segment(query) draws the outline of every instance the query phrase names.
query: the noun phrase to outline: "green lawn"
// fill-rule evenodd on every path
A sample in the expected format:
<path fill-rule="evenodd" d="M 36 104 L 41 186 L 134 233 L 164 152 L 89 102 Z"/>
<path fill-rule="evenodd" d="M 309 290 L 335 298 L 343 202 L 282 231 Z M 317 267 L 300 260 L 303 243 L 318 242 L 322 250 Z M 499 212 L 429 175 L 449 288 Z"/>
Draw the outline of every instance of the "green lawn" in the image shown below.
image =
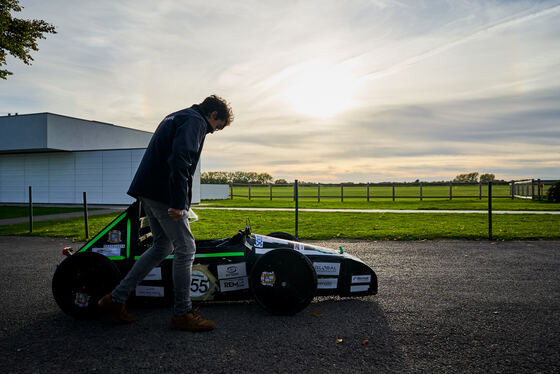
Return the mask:
<path fill-rule="evenodd" d="M 58 220 L 40 221 L 33 223 L 33 233 L 29 233 L 29 227 L 28 223 L 0 226 L 0 235 L 18 235 L 63 237 L 72 238 L 78 241 L 85 241 L 85 227 L 83 217 L 78 218 L 70 218 Z M 88 217 L 90 237 L 94 235 L 121 213 L 117 212 L 115 213 Z"/>
<path fill-rule="evenodd" d="M 29 208 L 26 206 L 10 206 L 0 205 L 0 219 L 4 219 L 25 217 L 29 217 Z M 79 211 L 83 211 L 83 207 L 49 207 L 33 206 L 33 215 L 35 216 L 56 214 L 74 212 Z M 88 208 L 88 210 L 96 210 L 100 208 Z"/>
<path fill-rule="evenodd" d="M 334 213 L 300 212 L 299 223 L 299 236 L 303 239 L 322 239 L 339 238 L 373 240 L 412 240 L 454 238 L 459 239 L 488 239 L 488 223 L 486 214 L 440 214 L 433 213 L 417 214 L 395 213 Z M 245 226 L 246 217 L 250 219 L 254 232 L 264 234 L 274 231 L 285 231 L 294 234 L 294 212 L 238 211 L 210 210 L 198 210 L 200 220 L 192 224 L 192 231 L 197 239 L 210 239 L 230 237 Z M 496 240 L 530 239 L 560 239 L 560 215 L 522 214 L 524 215 L 493 215 L 493 232 Z M 33 235 L 67 237 L 79 241 L 85 241 L 83 219 L 75 218 L 55 221 L 35 222 Z M 89 218 L 91 236 L 98 232 L 119 214 L 95 216 Z M 27 223 L 0 227 L 0 235 L 29 235 Z"/>

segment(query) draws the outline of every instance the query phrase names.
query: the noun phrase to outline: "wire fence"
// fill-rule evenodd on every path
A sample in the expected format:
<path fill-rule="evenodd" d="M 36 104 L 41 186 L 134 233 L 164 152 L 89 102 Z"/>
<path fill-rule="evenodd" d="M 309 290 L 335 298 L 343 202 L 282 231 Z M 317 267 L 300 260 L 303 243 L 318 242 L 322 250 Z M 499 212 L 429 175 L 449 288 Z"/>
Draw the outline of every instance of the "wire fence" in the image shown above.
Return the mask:
<path fill-rule="evenodd" d="M 300 199 L 321 201 L 337 199 L 342 202 L 346 199 L 363 199 L 367 201 L 374 199 L 420 199 L 441 199 L 474 198 L 482 199 L 488 197 L 487 183 L 459 183 L 455 182 L 441 183 L 377 183 L 355 184 L 306 184 L 298 183 L 298 195 Z M 492 198 L 526 198 L 542 200 L 546 195 L 546 190 L 556 181 L 548 180 L 530 179 L 532 180 L 504 182 L 492 182 L 493 187 Z M 295 199 L 295 183 L 291 184 L 230 184 L 230 199 L 238 198 L 259 199 Z"/>

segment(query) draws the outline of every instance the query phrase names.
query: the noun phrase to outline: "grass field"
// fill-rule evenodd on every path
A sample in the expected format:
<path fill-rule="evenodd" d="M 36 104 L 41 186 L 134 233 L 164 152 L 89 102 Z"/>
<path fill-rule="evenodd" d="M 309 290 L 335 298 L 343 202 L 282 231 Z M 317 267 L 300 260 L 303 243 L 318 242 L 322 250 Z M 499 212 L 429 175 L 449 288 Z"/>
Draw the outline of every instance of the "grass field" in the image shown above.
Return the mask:
<path fill-rule="evenodd" d="M 361 185 L 344 185 L 343 187 L 337 186 L 301 186 L 298 189 L 300 198 L 308 197 L 316 199 L 319 192 L 321 198 L 340 198 L 342 192 L 345 198 L 367 198 L 367 186 Z M 453 185 L 451 189 L 451 197 L 478 197 L 480 192 L 481 197 L 486 197 L 488 193 L 488 189 L 487 185 L 482 185 L 479 192 L 479 185 Z M 449 198 L 450 194 L 450 189 L 449 185 L 424 185 L 422 188 L 422 196 L 425 198 Z M 420 198 L 420 186 L 416 185 L 397 185 L 395 188 L 395 198 L 411 197 Z M 392 198 L 393 194 L 393 190 L 392 186 L 385 186 L 371 185 L 369 188 L 369 195 L 374 198 L 377 197 Z M 273 185 L 272 190 L 272 198 L 284 198 L 293 196 L 293 186 L 289 185 L 281 186 Z M 270 186 L 251 186 L 251 197 L 266 197 L 270 198 Z M 493 197 L 510 197 L 510 190 L 508 185 L 493 185 Z M 233 186 L 233 193 L 235 198 L 235 195 L 248 197 L 249 192 L 249 186 Z"/>
<path fill-rule="evenodd" d="M 0 219 L 4 219 L 24 217 L 29 217 L 29 208 L 26 206 L 10 206 L 0 205 Z M 48 207 L 34 206 L 33 209 L 33 215 L 36 216 L 55 214 L 74 212 L 84 210 L 80 207 Z M 88 208 L 88 210 L 95 210 L 98 208 Z"/>
<path fill-rule="evenodd" d="M 480 191 L 478 185 L 453 185 L 450 192 L 450 186 L 437 186 L 427 185 L 422 187 L 422 200 L 420 200 L 420 186 L 395 186 L 395 198 L 393 202 L 393 188 L 389 186 L 370 186 L 368 199 L 366 186 L 353 186 L 349 185 L 344 187 L 328 186 L 301 186 L 298 193 L 299 197 L 299 207 L 304 208 L 341 208 L 364 209 L 414 209 L 425 210 L 443 209 L 466 210 L 486 210 L 488 206 L 488 187 L 483 185 Z M 271 194 L 270 186 L 251 186 L 251 199 L 249 199 L 249 186 L 233 186 L 233 199 L 214 201 L 203 201 L 203 203 L 216 206 L 239 207 L 243 206 L 256 207 L 294 207 L 293 186 L 273 186 Z M 560 210 L 560 204 L 552 204 L 545 200 L 511 199 L 509 185 L 494 185 L 492 191 L 493 210 Z"/>
<path fill-rule="evenodd" d="M 475 198 L 435 199 L 426 199 L 421 201 L 417 199 L 403 198 L 392 201 L 392 199 L 372 199 L 368 202 L 364 199 L 346 199 L 342 202 L 335 198 L 321 198 L 320 202 L 312 198 L 299 198 L 299 208 L 349 209 L 387 209 L 434 210 L 488 210 L 488 200 Z M 208 200 L 202 201 L 202 205 L 221 207 L 246 207 L 295 208 L 295 203 L 292 198 L 282 198 L 270 200 L 269 198 L 245 198 L 237 197 L 229 200 Z M 517 211 L 521 210 L 534 211 L 560 210 L 560 204 L 550 203 L 546 200 L 538 201 L 504 198 L 496 198 L 492 200 L 493 210 L 508 210 Z"/>
<path fill-rule="evenodd" d="M 395 213 L 339 213 L 299 212 L 299 236 L 303 239 L 324 239 L 337 238 L 375 240 L 417 240 L 450 238 L 479 240 L 488 238 L 488 219 L 486 214 L 455 214 L 427 213 L 417 214 Z M 320 202 L 317 198 L 318 187 L 301 187 L 299 193 L 299 208 L 393 209 L 428 210 L 488 210 L 487 189 L 482 188 L 482 199 L 478 198 L 478 185 L 454 185 L 452 189 L 452 199 L 449 198 L 449 186 L 423 186 L 424 200 L 419 200 L 419 186 L 399 186 L 395 188 L 396 200 L 392 199 L 393 187 L 370 187 L 370 201 L 366 199 L 366 186 L 344 186 L 344 202 L 340 199 L 341 187 L 321 186 Z M 247 216 L 251 221 L 255 232 L 265 234 L 274 231 L 294 232 L 294 212 L 232 211 L 206 209 L 197 211 L 200 220 L 191 226 L 196 239 L 209 239 L 229 237 L 244 227 Z M 560 239 L 560 215 L 514 214 L 493 215 L 493 231 L 495 240 L 532 239 Z M 251 187 L 251 201 L 246 197 L 214 201 L 202 201 L 205 206 L 230 207 L 275 207 L 294 208 L 293 190 L 290 186 L 284 187 L 273 186 L 271 201 L 269 187 Z M 498 185 L 493 188 L 493 210 L 560 211 L 560 205 L 538 200 L 510 199 L 508 185 Z M 83 218 L 69 219 L 34 223 L 34 235 L 68 237 L 80 241 L 85 240 Z M 116 214 L 89 217 L 89 233 L 96 234 L 115 217 Z M 0 235 L 29 235 L 27 224 L 0 226 Z M 0 218 L 4 218 L 27 215 L 26 207 L 0 207 Z M 52 214 L 81 208 L 37 208 L 34 214 Z M 248 195 L 248 187 L 234 187 L 234 193 Z"/>
<path fill-rule="evenodd" d="M 334 213 L 300 212 L 299 221 L 299 236 L 303 239 L 326 239 L 337 238 L 375 240 L 414 240 L 451 238 L 480 240 L 488 238 L 488 222 L 486 214 L 451 214 L 431 213 L 417 214 L 395 213 Z M 245 226 L 246 217 L 250 219 L 254 232 L 264 234 L 274 231 L 282 231 L 294 233 L 294 212 L 232 211 L 205 209 L 197 212 L 201 220 L 192 224 L 192 231 L 197 239 L 210 239 L 230 237 Z M 560 239 L 560 215 L 522 214 L 524 215 L 493 215 L 493 230 L 495 240 L 531 239 Z M 34 236 L 48 236 L 67 237 L 79 241 L 85 241 L 83 220 L 79 218 L 39 222 L 34 223 Z M 114 214 L 90 217 L 89 224 L 90 233 L 95 234 L 119 214 Z M 0 226 L 0 235 L 29 235 L 27 223 L 18 225 Z"/>

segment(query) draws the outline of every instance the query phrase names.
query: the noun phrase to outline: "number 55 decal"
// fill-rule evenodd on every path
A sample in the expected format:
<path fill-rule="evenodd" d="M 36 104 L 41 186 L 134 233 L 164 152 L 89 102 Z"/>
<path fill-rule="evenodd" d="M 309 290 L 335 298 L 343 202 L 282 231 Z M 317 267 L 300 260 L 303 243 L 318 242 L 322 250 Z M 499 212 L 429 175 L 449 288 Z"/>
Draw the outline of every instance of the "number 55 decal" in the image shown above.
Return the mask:
<path fill-rule="evenodd" d="M 191 294 L 205 294 L 209 289 L 210 282 L 208 279 L 200 278 L 199 279 L 200 274 L 197 273 L 197 276 L 192 278 L 191 280 L 191 284 L 190 291 L 191 289 Z"/>
<path fill-rule="evenodd" d="M 192 300 L 212 300 L 213 296 L 216 286 L 216 279 L 208 269 L 206 265 L 197 264 L 192 267 L 190 290 L 190 295 Z"/>

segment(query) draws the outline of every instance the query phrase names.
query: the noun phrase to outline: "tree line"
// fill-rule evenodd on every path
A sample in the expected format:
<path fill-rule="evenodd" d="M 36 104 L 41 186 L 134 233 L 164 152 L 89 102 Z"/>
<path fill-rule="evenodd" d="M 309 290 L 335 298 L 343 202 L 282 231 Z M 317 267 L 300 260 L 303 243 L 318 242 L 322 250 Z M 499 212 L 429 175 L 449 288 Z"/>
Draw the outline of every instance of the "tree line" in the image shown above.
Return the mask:
<path fill-rule="evenodd" d="M 263 173 L 240 171 L 229 172 L 223 171 L 208 171 L 201 173 L 201 184 L 208 184 L 268 184 L 272 183 L 277 184 L 286 184 L 293 183 L 283 179 L 274 179 L 269 173 Z M 480 174 L 477 172 L 469 172 L 471 173 L 458 174 L 452 181 L 456 183 L 487 183 L 491 181 L 497 181 L 495 175 L 490 173 Z M 421 182 L 429 184 L 432 183 L 447 183 L 450 181 L 437 181 L 423 182 L 418 179 L 413 182 L 399 182 L 399 184 L 416 184 Z M 299 181 L 300 184 L 312 185 L 320 184 L 316 182 L 309 182 Z M 319 183 L 323 185 L 329 184 L 338 185 L 342 183 Z M 357 184 L 353 182 L 341 182 L 347 185 Z M 380 182 L 379 184 L 389 184 L 394 182 Z"/>
<path fill-rule="evenodd" d="M 206 172 L 201 172 L 201 183 L 204 184 L 231 184 L 229 183 L 246 184 L 250 183 L 259 184 L 267 184 L 272 182 L 273 178 L 270 174 L 266 173 L 249 172 L 241 171 L 228 172 L 218 171 L 210 171 Z"/>

